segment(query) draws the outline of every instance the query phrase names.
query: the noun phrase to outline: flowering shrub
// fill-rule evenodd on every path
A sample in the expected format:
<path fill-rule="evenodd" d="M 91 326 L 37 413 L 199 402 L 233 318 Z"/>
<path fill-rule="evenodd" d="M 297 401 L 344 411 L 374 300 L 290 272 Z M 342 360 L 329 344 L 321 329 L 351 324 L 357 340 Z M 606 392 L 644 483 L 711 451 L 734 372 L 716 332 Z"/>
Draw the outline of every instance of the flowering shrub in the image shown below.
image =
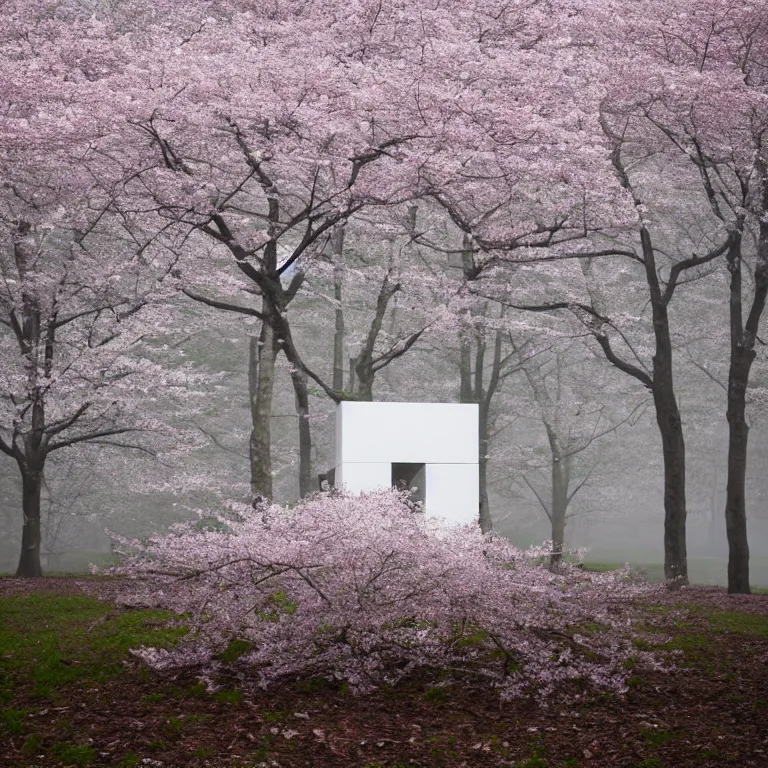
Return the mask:
<path fill-rule="evenodd" d="M 317 494 L 290 510 L 274 506 L 256 510 L 239 505 L 232 516 L 178 525 L 171 533 L 143 542 L 121 540 L 124 563 L 111 571 L 128 577 L 123 603 L 160 606 L 184 614 L 192 629 L 182 645 L 169 651 L 143 647 L 133 652 L 156 669 L 191 666 L 201 668 L 209 681 L 225 664 L 263 686 L 282 680 L 316 676 L 343 681 L 360 693 L 394 682 L 422 667 L 470 674 L 498 688 L 505 699 L 528 691 L 544 698 L 561 682 L 579 677 L 600 688 L 623 691 L 627 658 L 652 657 L 633 649 L 631 623 L 622 607 L 650 588 L 633 583 L 626 571 L 594 574 L 566 564 L 555 574 L 539 564 L 543 550 L 521 551 L 502 538 L 483 536 L 473 528 L 451 528 L 410 510 L 403 495 L 388 491 L 361 495 Z"/>

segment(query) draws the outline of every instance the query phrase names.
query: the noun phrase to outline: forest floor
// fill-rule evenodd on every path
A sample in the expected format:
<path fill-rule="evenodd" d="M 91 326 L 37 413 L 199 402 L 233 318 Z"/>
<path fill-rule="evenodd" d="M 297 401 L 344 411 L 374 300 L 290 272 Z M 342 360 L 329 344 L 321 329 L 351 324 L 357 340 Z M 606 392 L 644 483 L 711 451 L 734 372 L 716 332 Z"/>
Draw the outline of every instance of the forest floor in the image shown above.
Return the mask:
<path fill-rule="evenodd" d="M 692 586 L 635 608 L 664 623 L 668 650 L 678 650 L 675 670 L 665 673 L 633 669 L 626 695 L 618 696 L 575 690 L 543 707 L 527 700 L 502 703 L 494 692 L 460 684 L 442 685 L 426 676 L 365 697 L 353 697 L 341 687 L 315 680 L 268 692 L 247 692 L 232 686 L 211 694 L 192 676 L 154 675 L 127 652 L 132 646 L 171 644 L 180 632 L 161 611 L 125 610 L 93 597 L 94 581 L 80 578 L 0 579 L 0 767 L 92 766 L 166 768 L 308 768 L 406 768 L 512 766 L 519 768 L 677 768 L 681 766 L 768 766 L 768 594 L 730 597 L 720 588 Z"/>

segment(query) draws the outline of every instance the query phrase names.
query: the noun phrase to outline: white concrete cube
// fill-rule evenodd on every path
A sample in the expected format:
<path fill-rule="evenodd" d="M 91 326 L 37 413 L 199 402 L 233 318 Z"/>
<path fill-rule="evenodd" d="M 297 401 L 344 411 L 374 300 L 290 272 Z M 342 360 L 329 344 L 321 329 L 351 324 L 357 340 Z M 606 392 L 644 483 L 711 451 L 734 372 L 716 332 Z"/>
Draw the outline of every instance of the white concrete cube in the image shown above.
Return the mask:
<path fill-rule="evenodd" d="M 478 432 L 478 406 L 472 404 L 366 402 L 346 401 L 339 404 L 336 411 L 335 486 L 356 493 L 391 487 L 398 476 L 412 476 L 415 472 L 425 487 L 419 489 L 423 497 L 426 515 L 439 517 L 456 524 L 477 523 L 479 513 Z"/>

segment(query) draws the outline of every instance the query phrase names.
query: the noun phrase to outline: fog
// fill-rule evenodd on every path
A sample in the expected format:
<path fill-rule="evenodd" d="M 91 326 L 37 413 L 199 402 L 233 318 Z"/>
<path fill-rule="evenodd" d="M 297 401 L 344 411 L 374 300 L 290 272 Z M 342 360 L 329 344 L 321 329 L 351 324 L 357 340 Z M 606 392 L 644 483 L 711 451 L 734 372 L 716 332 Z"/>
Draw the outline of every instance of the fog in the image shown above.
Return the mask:
<path fill-rule="evenodd" d="M 52 459 L 46 469 L 43 510 L 43 571 L 84 572 L 90 562 L 109 563 L 112 542 L 106 531 L 143 538 L 201 510 L 221 509 L 227 499 L 248 500 L 248 334 L 254 330 L 211 311 L 197 310 L 210 321 L 210 330 L 194 334 L 183 343 L 187 358 L 222 376 L 204 404 L 186 423 L 200 432 L 200 445 L 176 460 L 99 446 L 68 450 Z M 604 400 L 614 424 L 639 403 L 636 417 L 599 438 L 580 458 L 574 470 L 575 484 L 589 475 L 571 503 L 565 541 L 570 548 L 586 550 L 586 562 L 605 564 L 631 563 L 655 579 L 663 577 L 663 478 L 660 443 L 652 405 L 641 389 L 622 390 L 623 377 L 604 362 L 599 362 L 607 378 L 591 398 Z M 724 517 L 727 441 L 724 401 L 721 390 L 680 355 L 678 379 L 688 450 L 688 554 L 691 582 L 726 584 L 727 552 Z M 549 539 L 549 522 L 531 486 L 547 498 L 550 469 L 546 436 L 523 375 L 509 376 L 495 406 L 505 426 L 491 444 L 488 473 L 490 504 L 495 529 L 522 547 Z M 376 378 L 374 397 L 379 400 L 452 402 L 458 400 L 458 353 L 445 336 L 428 338 Z M 768 587 L 768 479 L 763 469 L 768 461 L 768 432 L 759 408 L 752 409 L 747 487 L 751 585 Z M 298 499 L 297 418 L 287 368 L 279 368 L 272 417 L 275 501 L 288 504 Z M 17 565 L 22 525 L 20 482 L 15 464 L 3 455 L 0 460 L 0 571 L 13 572 Z M 329 470 L 333 462 L 333 403 L 319 391 L 312 390 L 313 473 Z M 332 353 L 330 319 L 318 310 L 311 323 L 297 324 L 299 343 L 311 364 L 326 373 Z M 205 476 L 208 483 L 198 488 L 190 478 Z M 591 356 L 579 348 L 576 355 Z"/>

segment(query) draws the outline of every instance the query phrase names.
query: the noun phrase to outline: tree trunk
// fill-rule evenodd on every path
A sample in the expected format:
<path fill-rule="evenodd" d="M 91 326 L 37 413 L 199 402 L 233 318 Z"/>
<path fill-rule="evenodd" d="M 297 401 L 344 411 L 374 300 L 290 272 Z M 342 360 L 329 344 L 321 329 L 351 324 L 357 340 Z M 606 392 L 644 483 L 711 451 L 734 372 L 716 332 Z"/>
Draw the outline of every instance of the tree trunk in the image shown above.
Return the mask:
<path fill-rule="evenodd" d="M 655 344 L 652 374 L 622 359 L 615 354 L 606 335 L 601 331 L 593 332 L 607 359 L 616 367 L 639 381 L 650 390 L 653 395 L 657 422 L 661 434 L 664 468 L 664 528 L 665 578 L 684 584 L 688 582 L 686 536 L 686 498 L 685 449 L 682 424 L 674 390 L 672 345 L 669 325 L 668 306 L 675 289 L 677 276 L 662 289 L 655 259 L 655 252 L 649 231 L 643 226 L 640 231 L 644 265 L 651 306 Z"/>
<path fill-rule="evenodd" d="M 747 533 L 745 492 L 748 437 L 749 427 L 745 418 L 745 401 L 746 385 L 754 352 L 749 352 L 743 348 L 733 350 L 730 367 L 729 377 L 727 417 L 729 426 L 728 468 L 727 491 L 725 513 L 727 537 L 729 549 L 728 572 L 728 593 L 750 594 L 749 573 L 749 551 Z"/>
<path fill-rule="evenodd" d="M 299 491 L 301 499 L 311 493 L 314 487 L 312 481 L 312 446 L 307 377 L 304 372 L 294 367 L 291 374 L 295 395 L 295 405 L 298 418 L 299 446 Z"/>
<path fill-rule="evenodd" d="M 41 504 L 42 470 L 33 470 L 26 466 L 19 465 L 22 476 L 22 502 L 24 519 L 20 557 L 16 573 L 16 577 L 35 577 L 42 576 L 42 570 L 40 557 L 41 541 L 41 522 L 40 518 Z"/>
<path fill-rule="evenodd" d="M 385 276 L 378 295 L 376 307 L 367 336 L 366 341 L 356 359 L 355 368 L 357 383 L 356 397 L 362 401 L 373 401 L 372 391 L 376 370 L 376 363 L 382 362 L 374 358 L 377 339 L 381 331 L 388 306 L 391 299 L 399 289 L 399 283 L 392 284 L 390 280 L 392 267 L 390 263 L 390 267 Z"/>
<path fill-rule="evenodd" d="M 721 472 L 721 456 L 719 451 L 712 454 L 712 463 L 711 474 L 712 480 L 710 502 L 710 514 L 708 523 L 707 540 L 707 550 L 710 555 L 717 556 L 722 555 L 722 543 L 718 529 L 718 523 L 724 505 L 723 503 L 721 483 L 722 479 Z"/>
<path fill-rule="evenodd" d="M 487 484 L 487 475 L 488 453 L 490 448 L 488 434 L 488 410 L 486 402 L 480 402 L 479 407 L 479 457 L 478 461 L 479 481 L 479 523 L 481 531 L 484 534 L 492 530 L 493 525 L 491 516 Z"/>
<path fill-rule="evenodd" d="M 490 532 L 493 527 L 487 483 L 488 459 L 490 448 L 490 412 L 492 400 L 500 383 L 502 336 L 500 329 L 495 333 L 494 354 L 489 381 L 486 388 L 485 377 L 485 361 L 486 343 L 482 333 L 472 328 L 470 314 L 465 313 L 460 331 L 460 356 L 459 363 L 460 383 L 459 402 L 464 403 L 476 403 L 478 407 L 478 448 L 479 510 L 478 523 L 483 534 Z M 472 348 L 473 336 L 476 346 L 473 362 Z M 484 316 L 488 307 L 483 307 L 482 313 Z"/>
<path fill-rule="evenodd" d="M 664 566 L 665 578 L 683 584 L 688 584 L 686 529 L 686 480 L 685 447 L 682 422 L 674 391 L 672 342 L 669 328 L 668 303 L 672 295 L 669 290 L 662 292 L 655 260 L 655 251 L 648 231 L 644 226 L 641 230 L 643 258 L 650 295 L 655 342 L 653 361 L 652 386 L 657 422 L 661 435 L 664 470 L 664 549 L 665 557 Z"/>
<path fill-rule="evenodd" d="M 735 237 L 727 254 L 727 259 L 730 276 L 730 362 L 729 367 L 727 419 L 729 427 L 728 466 L 725 515 L 729 551 L 728 572 L 728 593 L 749 594 L 749 553 L 746 516 L 746 471 L 749 428 L 746 419 L 746 394 L 751 367 L 756 355 L 755 346 L 759 323 L 768 293 L 768 221 L 760 221 L 758 249 L 754 277 L 754 294 L 747 321 L 743 325 L 742 304 L 742 268 L 741 237 Z M 764 205 L 768 210 L 768 177 L 764 172 Z"/>
<path fill-rule="evenodd" d="M 653 393 L 658 427 L 661 433 L 664 465 L 664 524 L 665 578 L 680 583 L 688 583 L 686 535 L 686 502 L 685 447 L 681 420 L 674 392 L 672 348 L 668 314 L 668 307 L 678 283 L 680 273 L 671 271 L 663 288 L 655 257 L 655 250 L 650 233 L 645 224 L 641 224 L 640 235 L 643 263 L 652 313 L 655 345 L 652 376 L 644 369 L 622 360 L 614 353 L 606 336 L 601 332 L 595 335 L 609 361 L 615 366 L 643 383 Z M 631 182 L 621 156 L 623 137 L 612 132 L 601 119 L 606 136 L 613 141 L 612 161 L 620 184 L 631 193 L 638 207 L 640 202 Z M 716 248 L 713 257 L 722 253 Z"/>
<path fill-rule="evenodd" d="M 667 400 L 662 393 L 654 392 L 657 422 L 661 434 L 664 470 L 664 550 L 665 554 L 664 569 L 666 579 L 678 579 L 683 583 L 688 583 L 686 535 L 686 520 L 687 516 L 685 486 L 685 447 L 679 410 L 675 399 Z"/>
<path fill-rule="evenodd" d="M 333 230 L 331 242 L 334 264 L 333 279 L 334 285 L 335 317 L 333 375 L 332 388 L 340 393 L 344 388 L 345 340 L 345 325 L 343 303 L 343 278 L 344 270 L 343 259 L 344 227 L 342 223 Z"/>
<path fill-rule="evenodd" d="M 563 459 L 553 454 L 552 468 L 551 509 L 550 507 L 551 523 L 552 553 L 550 560 L 552 567 L 557 567 L 561 560 L 565 541 L 566 515 L 569 502 L 568 495 L 568 490 L 570 478 L 570 457 Z"/>
<path fill-rule="evenodd" d="M 369 402 L 373 401 L 372 389 L 374 381 L 375 375 L 369 366 L 361 366 L 358 362 L 357 373 L 357 390 L 356 394 L 358 400 Z"/>
<path fill-rule="evenodd" d="M 249 352 L 249 387 L 252 426 L 250 442 L 251 492 L 254 497 L 260 496 L 266 499 L 271 499 L 273 494 L 271 453 L 271 418 L 275 376 L 275 363 L 277 352 L 277 346 L 273 327 L 267 322 L 263 322 L 259 338 L 251 338 Z"/>

